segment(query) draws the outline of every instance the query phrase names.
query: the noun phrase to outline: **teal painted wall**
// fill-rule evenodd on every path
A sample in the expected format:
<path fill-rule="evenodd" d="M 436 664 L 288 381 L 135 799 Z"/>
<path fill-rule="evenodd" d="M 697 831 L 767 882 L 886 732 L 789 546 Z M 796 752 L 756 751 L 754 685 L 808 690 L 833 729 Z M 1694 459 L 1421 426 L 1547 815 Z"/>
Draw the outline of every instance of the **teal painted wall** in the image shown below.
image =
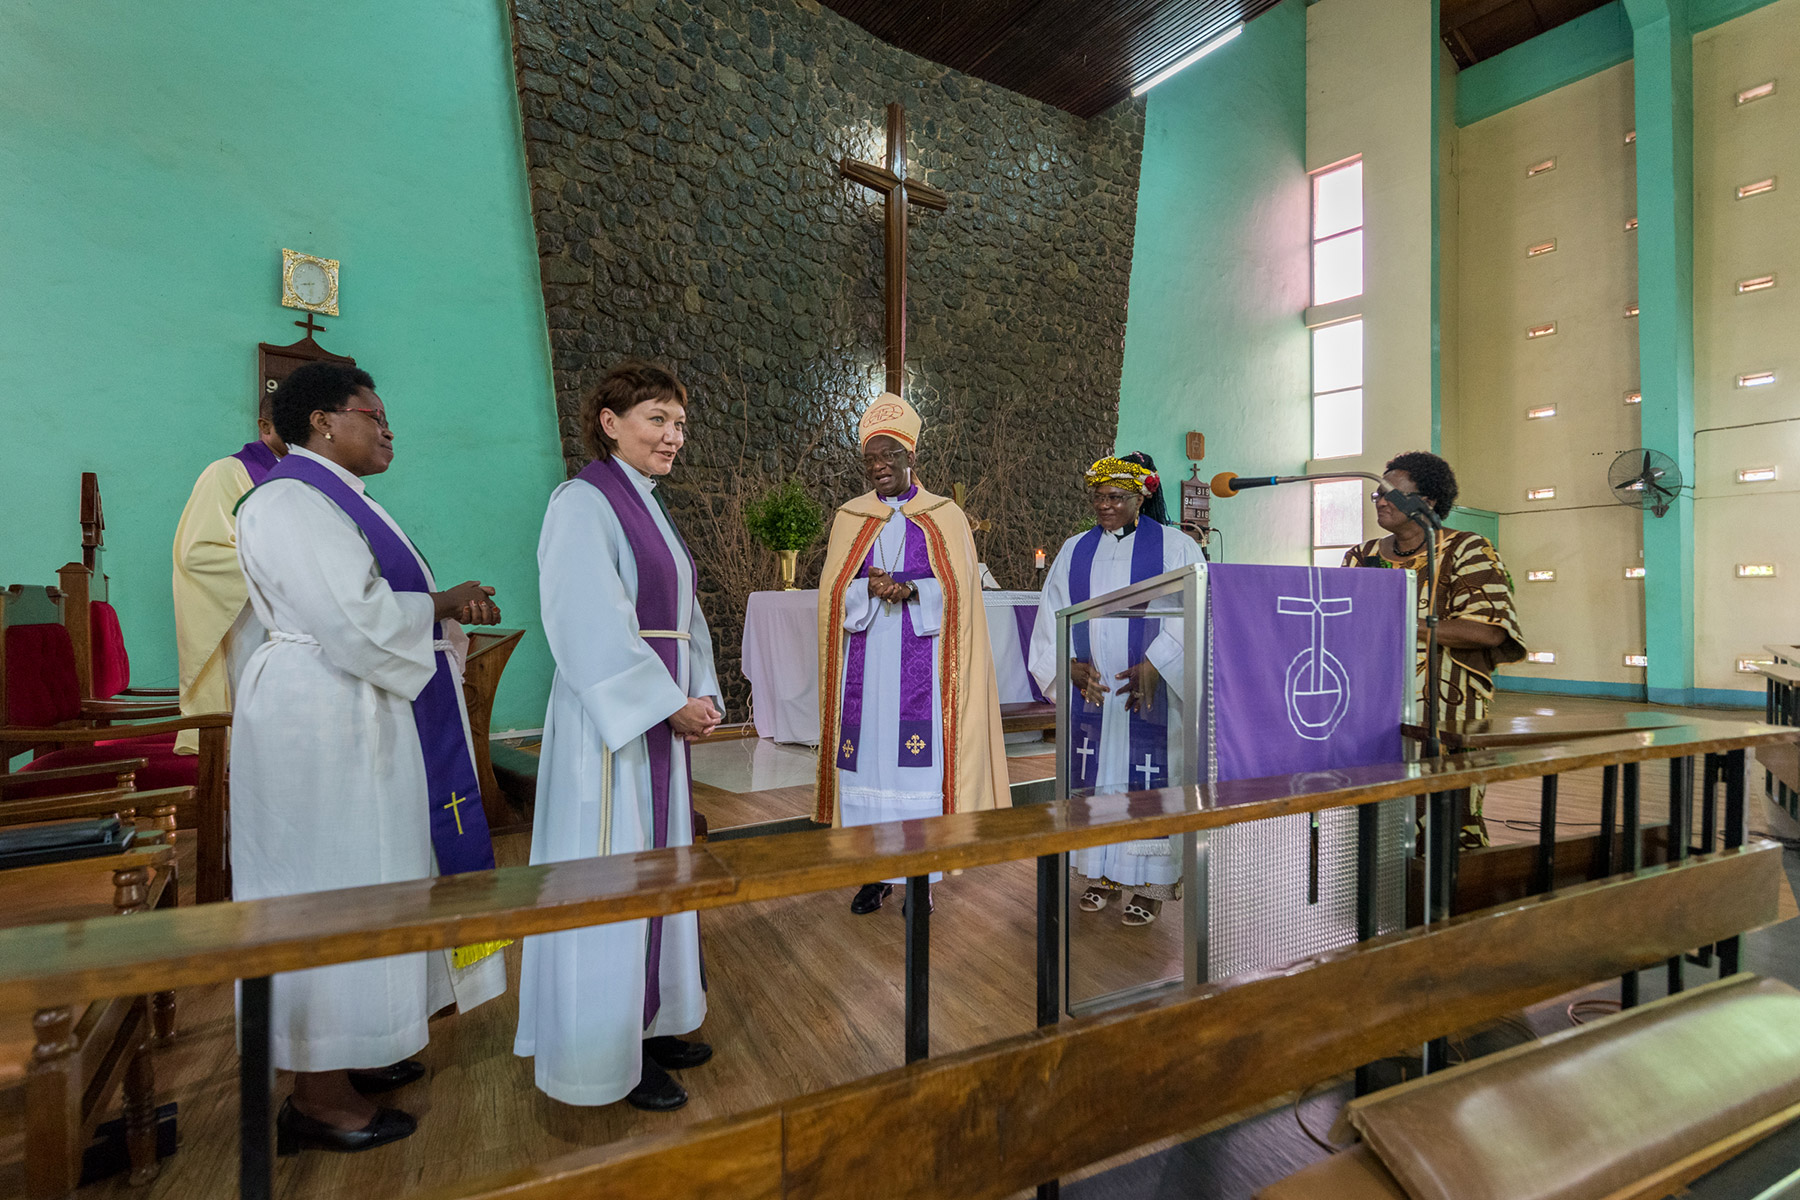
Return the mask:
<path fill-rule="evenodd" d="M 1671 455 L 1685 480 L 1694 480 L 1693 177 L 1693 46 L 1684 0 L 1626 0 L 1634 34 L 1638 282 L 1642 445 Z M 1694 504 L 1691 492 L 1683 492 L 1665 516 L 1644 515 L 1645 612 L 1649 699 L 1661 703 L 1685 703 L 1694 684 Z"/>
<path fill-rule="evenodd" d="M 397 462 L 371 489 L 405 526 L 447 582 L 477 576 L 496 586 L 509 625 L 532 630 L 507 669 L 494 728 L 540 725 L 551 665 L 537 621 L 535 545 L 545 497 L 562 475 L 505 12 L 501 0 L 320 0 L 301 6 L 219 0 L 152 6 L 125 0 L 10 0 L 0 19 L 0 256 L 6 279 L 0 313 L 0 474 L 7 482 L 8 518 L 0 528 L 0 583 L 53 581 L 55 567 L 79 557 L 78 472 L 98 471 L 107 505 L 108 568 L 139 684 L 175 683 L 169 552 L 177 516 L 200 469 L 253 436 L 256 343 L 295 341 L 294 312 L 278 306 L 282 247 L 342 260 L 342 314 L 320 340 L 372 372 L 397 430 Z"/>
<path fill-rule="evenodd" d="M 1300 473 L 1310 450 L 1310 349 L 1301 314 L 1309 299 L 1309 186 L 1305 171 L 1305 11 L 1302 0 L 1286 0 L 1247 25 L 1242 36 L 1149 93 L 1121 392 L 1117 449 L 1149 451 L 1170 483 L 1188 474 L 1182 437 L 1190 429 L 1208 435 L 1202 478 L 1227 469 L 1243 474 Z M 1305 562 L 1310 541 L 1307 489 L 1296 485 L 1213 502 L 1224 561 Z"/>

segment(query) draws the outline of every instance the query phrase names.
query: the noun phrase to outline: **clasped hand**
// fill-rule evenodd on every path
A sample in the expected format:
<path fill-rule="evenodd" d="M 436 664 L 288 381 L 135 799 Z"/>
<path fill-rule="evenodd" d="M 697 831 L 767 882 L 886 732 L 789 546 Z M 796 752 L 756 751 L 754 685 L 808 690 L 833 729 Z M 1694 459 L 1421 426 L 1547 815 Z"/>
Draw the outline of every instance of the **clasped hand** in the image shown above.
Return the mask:
<path fill-rule="evenodd" d="M 454 619 L 465 625 L 493 625 L 501 621 L 501 610 L 491 599 L 496 589 L 471 580 L 457 585 L 443 592 L 432 593 L 435 620 Z"/>
<path fill-rule="evenodd" d="M 1127 681 L 1116 688 L 1109 688 L 1103 681 L 1102 675 L 1092 664 L 1082 660 L 1077 660 L 1071 663 L 1070 676 L 1071 682 L 1090 705 L 1099 706 L 1110 691 L 1119 691 L 1127 694 L 1126 707 L 1128 711 L 1148 712 L 1160 679 L 1160 672 L 1147 660 L 1141 661 L 1134 666 L 1115 675 L 1113 679 Z"/>
<path fill-rule="evenodd" d="M 723 715 L 708 698 L 697 697 L 690 699 L 678 710 L 668 718 L 668 722 L 677 736 L 687 740 L 703 737 L 710 733 L 722 722 Z"/>
<path fill-rule="evenodd" d="M 868 577 L 868 586 L 871 596 L 880 601 L 892 603 L 902 603 L 908 601 L 913 596 L 913 585 L 895 581 L 889 573 L 879 568 L 871 568 Z"/>

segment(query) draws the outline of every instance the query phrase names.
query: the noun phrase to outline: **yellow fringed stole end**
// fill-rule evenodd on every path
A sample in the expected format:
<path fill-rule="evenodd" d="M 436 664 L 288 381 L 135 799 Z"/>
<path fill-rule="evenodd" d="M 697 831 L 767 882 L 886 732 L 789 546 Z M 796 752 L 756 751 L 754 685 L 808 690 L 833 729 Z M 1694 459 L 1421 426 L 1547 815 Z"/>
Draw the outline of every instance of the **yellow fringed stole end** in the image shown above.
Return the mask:
<path fill-rule="evenodd" d="M 452 965 L 459 970 L 465 969 L 512 944 L 512 939 L 479 943 L 453 949 L 451 957 Z"/>

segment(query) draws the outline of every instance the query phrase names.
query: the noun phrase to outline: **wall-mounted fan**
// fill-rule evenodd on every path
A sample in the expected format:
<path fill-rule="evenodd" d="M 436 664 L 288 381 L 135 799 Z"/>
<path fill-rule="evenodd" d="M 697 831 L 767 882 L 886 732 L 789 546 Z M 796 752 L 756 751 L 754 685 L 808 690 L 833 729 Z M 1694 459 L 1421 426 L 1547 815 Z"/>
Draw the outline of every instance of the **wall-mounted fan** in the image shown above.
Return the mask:
<path fill-rule="evenodd" d="M 1619 453 L 1608 469 L 1608 484 L 1613 495 L 1620 503 L 1636 508 L 1650 510 L 1656 518 L 1663 516 L 1672 505 L 1683 485 L 1680 469 L 1674 460 L 1664 453 L 1648 449 L 1634 449 Z"/>

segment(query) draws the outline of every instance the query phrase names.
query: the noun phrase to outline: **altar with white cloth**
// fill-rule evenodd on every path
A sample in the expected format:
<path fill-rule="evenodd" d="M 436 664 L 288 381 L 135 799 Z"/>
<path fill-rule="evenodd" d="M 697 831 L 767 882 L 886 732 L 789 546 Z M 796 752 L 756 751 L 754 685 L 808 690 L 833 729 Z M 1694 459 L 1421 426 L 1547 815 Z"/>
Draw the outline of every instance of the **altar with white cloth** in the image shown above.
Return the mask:
<path fill-rule="evenodd" d="M 752 690 L 752 713 L 757 736 L 778 742 L 817 745 L 819 729 L 818 590 L 758 591 L 749 596 L 744 624 L 741 665 Z M 1001 705 L 1041 701 L 1034 689 L 1024 661 L 1039 599 L 1038 591 L 983 591 Z"/>

